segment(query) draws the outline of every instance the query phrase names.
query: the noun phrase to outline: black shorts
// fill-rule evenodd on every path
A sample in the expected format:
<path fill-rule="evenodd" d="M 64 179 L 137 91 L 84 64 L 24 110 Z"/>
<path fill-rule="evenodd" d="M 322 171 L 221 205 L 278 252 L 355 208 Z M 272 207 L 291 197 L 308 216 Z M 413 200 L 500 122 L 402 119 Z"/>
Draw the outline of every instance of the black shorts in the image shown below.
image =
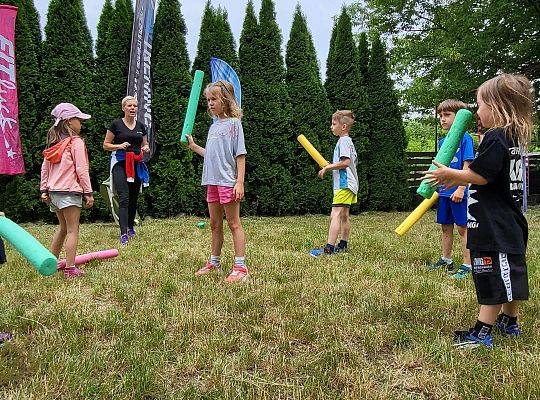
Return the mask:
<path fill-rule="evenodd" d="M 492 305 L 503 304 L 515 300 L 527 300 L 529 294 L 527 270 L 525 258 L 525 254 L 511 254 L 495 252 L 482 252 L 471 250 L 472 272 L 477 295 L 478 303 L 482 305 Z"/>

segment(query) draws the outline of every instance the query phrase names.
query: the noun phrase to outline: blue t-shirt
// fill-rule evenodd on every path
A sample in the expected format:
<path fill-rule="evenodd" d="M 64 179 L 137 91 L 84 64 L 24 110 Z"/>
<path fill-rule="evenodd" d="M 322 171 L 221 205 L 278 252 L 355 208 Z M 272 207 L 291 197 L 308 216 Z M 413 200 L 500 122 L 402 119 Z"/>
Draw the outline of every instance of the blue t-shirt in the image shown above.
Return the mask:
<path fill-rule="evenodd" d="M 463 169 L 463 165 L 465 161 L 470 161 L 474 160 L 474 153 L 473 140 L 471 136 L 466 131 L 459 147 L 456 152 L 456 153 L 449 166 L 450 168 L 459 170 Z M 452 187 L 448 189 L 445 189 L 444 186 L 438 186 L 438 192 L 440 197 L 450 197 L 454 193 L 457 188 L 457 186 Z M 442 146 L 445 139 L 444 137 L 439 140 L 438 145 L 439 150 Z M 466 188 L 465 195 L 469 194 L 468 193 L 468 188 Z"/>

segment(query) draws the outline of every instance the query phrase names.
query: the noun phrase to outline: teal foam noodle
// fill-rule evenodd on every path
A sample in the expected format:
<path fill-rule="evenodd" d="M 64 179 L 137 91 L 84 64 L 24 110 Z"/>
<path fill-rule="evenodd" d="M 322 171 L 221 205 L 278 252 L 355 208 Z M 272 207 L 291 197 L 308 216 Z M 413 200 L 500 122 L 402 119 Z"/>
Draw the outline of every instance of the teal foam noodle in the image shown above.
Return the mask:
<path fill-rule="evenodd" d="M 57 258 L 37 240 L 25 230 L 5 216 L 0 216 L 0 236 L 8 242 L 24 257 L 33 265 L 40 274 L 47 276 L 54 274 L 57 270 Z"/>
<path fill-rule="evenodd" d="M 471 111 L 464 109 L 460 109 L 456 114 L 454 121 L 445 139 L 434 160 L 446 166 L 449 166 L 456 152 L 460 145 L 462 139 L 473 116 Z M 431 198 L 436 189 L 429 184 L 426 180 L 423 180 L 416 192 L 427 199 Z M 432 164 L 428 170 L 433 170 L 437 168 Z"/>
<path fill-rule="evenodd" d="M 187 143 L 186 135 L 191 135 L 192 133 L 199 100 L 200 94 L 202 87 L 204 72 L 200 70 L 196 70 L 194 75 L 193 82 L 188 103 L 181 136 L 181 143 Z"/>

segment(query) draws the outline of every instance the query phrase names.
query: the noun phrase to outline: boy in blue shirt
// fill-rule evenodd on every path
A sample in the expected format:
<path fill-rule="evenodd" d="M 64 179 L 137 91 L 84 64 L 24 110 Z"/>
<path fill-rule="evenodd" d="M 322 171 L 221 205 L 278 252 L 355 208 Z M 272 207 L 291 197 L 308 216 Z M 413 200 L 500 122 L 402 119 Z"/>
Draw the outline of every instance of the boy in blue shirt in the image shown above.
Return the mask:
<path fill-rule="evenodd" d="M 447 189 L 440 185 L 438 189 L 439 196 L 436 222 L 442 226 L 442 257 L 427 268 L 434 270 L 444 266 L 453 279 L 461 279 L 467 276 L 471 271 L 471 263 L 470 252 L 467 248 L 467 216 L 468 186 L 455 186 Z M 473 139 L 466 131 L 449 168 L 462 170 L 466 169 L 474 158 Z M 466 104 L 457 100 L 449 99 L 440 103 L 437 108 L 437 112 L 442 128 L 447 131 L 451 128 L 458 110 L 467 108 Z M 457 230 L 461 238 L 461 245 L 463 256 L 463 262 L 456 272 L 452 259 L 453 235 L 454 225 L 458 226 Z M 442 146 L 445 139 L 443 136 L 438 143 L 438 149 Z"/>

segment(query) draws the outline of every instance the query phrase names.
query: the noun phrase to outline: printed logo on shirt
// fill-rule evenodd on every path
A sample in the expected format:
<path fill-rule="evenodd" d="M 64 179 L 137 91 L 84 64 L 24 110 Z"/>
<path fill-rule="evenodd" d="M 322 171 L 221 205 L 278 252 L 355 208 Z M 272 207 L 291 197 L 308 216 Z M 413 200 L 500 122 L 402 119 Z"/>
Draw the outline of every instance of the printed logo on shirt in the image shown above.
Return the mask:
<path fill-rule="evenodd" d="M 473 229 L 478 228 L 479 224 L 476 219 L 470 212 L 471 206 L 479 202 L 472 195 L 476 194 L 477 190 L 469 190 L 469 194 L 467 208 L 467 220 L 468 218 L 467 227 L 469 229 Z"/>
<path fill-rule="evenodd" d="M 473 269 L 475 274 L 477 274 L 488 273 L 493 272 L 493 261 L 491 257 L 478 257 L 473 259 Z"/>

